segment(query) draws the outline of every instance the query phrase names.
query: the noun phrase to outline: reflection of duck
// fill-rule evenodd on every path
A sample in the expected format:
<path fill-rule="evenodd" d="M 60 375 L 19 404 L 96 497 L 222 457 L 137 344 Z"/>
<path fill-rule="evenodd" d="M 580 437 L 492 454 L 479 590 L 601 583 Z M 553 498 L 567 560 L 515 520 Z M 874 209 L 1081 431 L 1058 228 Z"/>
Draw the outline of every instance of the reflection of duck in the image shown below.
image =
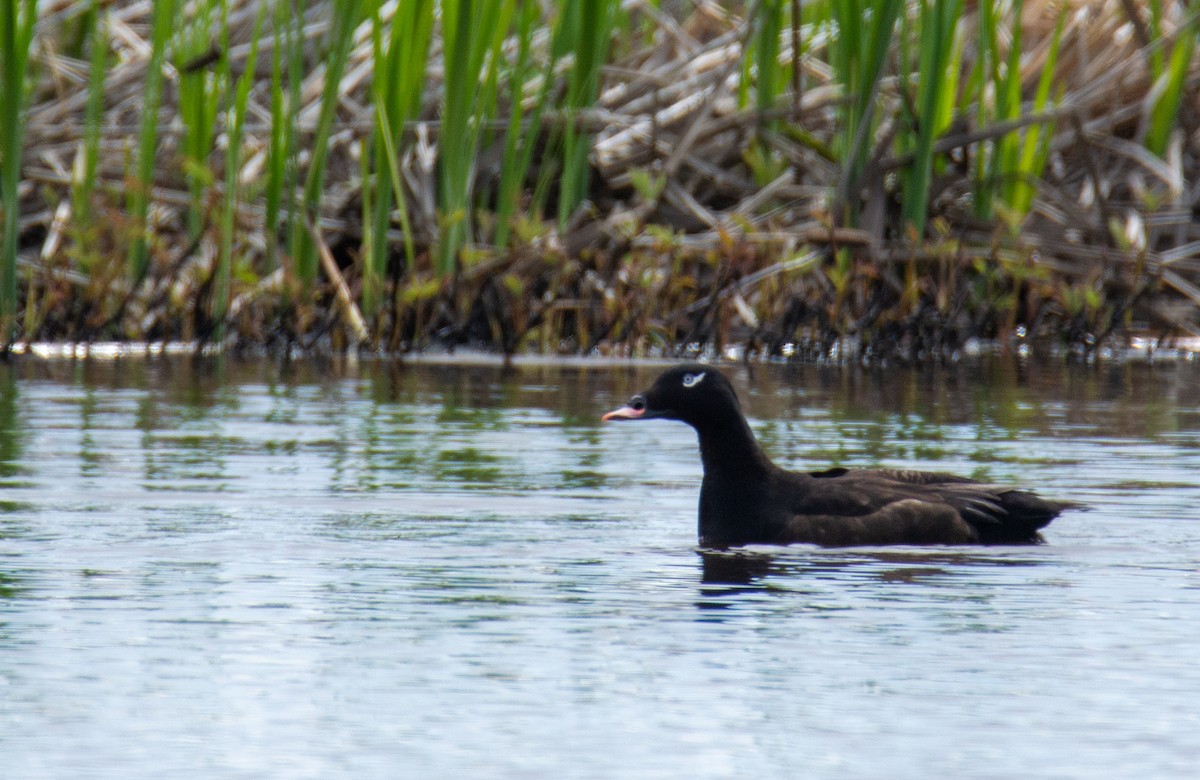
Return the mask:
<path fill-rule="evenodd" d="M 697 551 L 701 561 L 701 581 L 706 584 L 731 586 L 720 593 L 762 590 L 760 582 L 770 577 L 802 575 L 815 579 L 837 579 L 860 567 L 865 567 L 869 577 L 882 582 L 916 584 L 931 582 L 955 573 L 962 573 L 973 567 L 1022 567 L 1039 565 L 1039 560 L 1028 556 L 991 555 L 972 549 L 937 551 L 874 550 L 851 553 L 844 552 L 813 554 L 785 551 L 770 552 L 768 547 L 726 550 L 702 549 Z"/>
<path fill-rule="evenodd" d="M 776 564 L 774 556 L 760 553 L 701 550 L 702 574 L 702 582 L 709 584 L 738 585 L 749 585 L 777 571 L 782 568 Z"/>
<path fill-rule="evenodd" d="M 726 377 L 712 367 L 692 364 L 670 368 L 647 390 L 633 397 L 626 406 L 604 415 L 603 420 L 674 419 L 690 424 L 698 433 L 704 476 L 700 493 L 699 532 L 701 546 L 725 547 L 759 543 L 770 544 L 812 543 L 829 546 L 897 544 L 1024 544 L 1041 542 L 1039 531 L 1072 503 L 1043 499 L 1026 490 L 981 483 L 955 475 L 903 470 L 850 470 L 841 468 L 811 473 L 791 472 L 774 465 L 759 446 L 741 410 L 736 394 Z"/>

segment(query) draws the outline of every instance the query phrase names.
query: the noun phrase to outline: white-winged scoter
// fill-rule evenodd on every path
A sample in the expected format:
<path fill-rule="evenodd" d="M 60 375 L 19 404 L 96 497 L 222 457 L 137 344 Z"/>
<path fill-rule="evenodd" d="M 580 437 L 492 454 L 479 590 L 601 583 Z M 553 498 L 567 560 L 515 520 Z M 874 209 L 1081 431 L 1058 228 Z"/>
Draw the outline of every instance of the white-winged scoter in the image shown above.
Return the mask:
<path fill-rule="evenodd" d="M 955 475 L 907 470 L 853 470 L 841 468 L 809 473 L 788 471 L 775 465 L 758 444 L 742 412 L 737 396 L 726 376 L 710 366 L 691 364 L 674 367 L 662 374 L 649 389 L 632 397 L 626 406 L 603 415 L 603 420 L 671 419 L 687 423 L 697 431 L 704 474 L 700 493 L 699 538 L 701 546 L 722 548 L 740 545 L 810 543 L 827 546 L 907 544 L 1028 544 L 1042 542 L 1039 532 L 1061 512 L 1078 504 L 1044 499 L 1027 490 L 984 483 Z"/>

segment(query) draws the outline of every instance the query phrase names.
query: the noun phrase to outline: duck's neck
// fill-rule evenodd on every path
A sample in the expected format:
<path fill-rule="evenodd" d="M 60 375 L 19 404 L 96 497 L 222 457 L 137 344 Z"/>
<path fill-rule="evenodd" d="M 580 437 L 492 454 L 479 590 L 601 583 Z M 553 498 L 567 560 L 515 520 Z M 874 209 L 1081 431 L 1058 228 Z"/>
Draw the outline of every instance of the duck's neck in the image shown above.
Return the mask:
<path fill-rule="evenodd" d="M 768 542 L 777 535 L 771 524 L 776 522 L 768 508 L 771 462 L 758 444 L 747 422 L 740 414 L 720 421 L 708 419 L 702 428 L 698 428 L 704 473 L 700 494 L 698 532 L 700 545 L 718 547 L 734 546 L 755 542 Z"/>
<path fill-rule="evenodd" d="M 771 462 L 758 443 L 747 421 L 739 412 L 718 420 L 708 419 L 705 425 L 698 428 L 700 452 L 706 478 L 713 477 L 727 477 L 740 480 L 753 480 L 766 475 L 771 466 Z"/>

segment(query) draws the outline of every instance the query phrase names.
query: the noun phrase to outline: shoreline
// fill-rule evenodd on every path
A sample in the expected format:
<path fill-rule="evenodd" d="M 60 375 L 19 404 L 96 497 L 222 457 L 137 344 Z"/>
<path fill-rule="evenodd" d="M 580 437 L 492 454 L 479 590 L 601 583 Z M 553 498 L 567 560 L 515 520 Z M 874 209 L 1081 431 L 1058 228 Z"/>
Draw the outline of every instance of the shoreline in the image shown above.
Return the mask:
<path fill-rule="evenodd" d="M 1023 340 L 1015 342 L 973 341 L 950 355 L 926 356 L 922 359 L 899 359 L 893 356 L 863 356 L 849 349 L 822 356 L 780 357 L 746 353 L 743 347 L 731 347 L 718 354 L 703 352 L 672 355 L 553 354 L 532 352 L 507 354 L 476 347 L 395 352 L 363 349 L 299 349 L 224 347 L 203 342 L 38 342 L 13 344 L 7 356 L 0 357 L 0 364 L 15 359 L 33 359 L 45 361 L 96 361 L 151 360 L 162 358 L 224 358 L 238 360 L 265 358 L 293 361 L 337 359 L 353 363 L 386 362 L 419 365 L 607 367 L 636 366 L 666 366 L 688 361 L 732 365 L 824 365 L 859 364 L 868 366 L 953 364 L 978 358 L 1001 357 L 1093 363 L 1184 362 L 1200 361 L 1200 337 L 1176 339 L 1168 346 L 1157 346 L 1158 338 L 1135 337 L 1122 347 L 1102 347 L 1087 352 L 1060 344 Z"/>

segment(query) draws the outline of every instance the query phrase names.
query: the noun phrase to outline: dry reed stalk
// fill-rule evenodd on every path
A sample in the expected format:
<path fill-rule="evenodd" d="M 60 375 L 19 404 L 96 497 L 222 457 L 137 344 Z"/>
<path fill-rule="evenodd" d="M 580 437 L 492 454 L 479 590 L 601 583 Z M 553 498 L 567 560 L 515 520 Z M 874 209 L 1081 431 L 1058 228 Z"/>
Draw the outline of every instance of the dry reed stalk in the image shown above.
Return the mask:
<path fill-rule="evenodd" d="M 367 342 L 370 337 L 369 331 L 348 287 L 327 244 L 314 224 L 306 214 L 305 225 L 316 246 L 323 270 L 328 277 L 347 323 L 359 344 Z"/>

